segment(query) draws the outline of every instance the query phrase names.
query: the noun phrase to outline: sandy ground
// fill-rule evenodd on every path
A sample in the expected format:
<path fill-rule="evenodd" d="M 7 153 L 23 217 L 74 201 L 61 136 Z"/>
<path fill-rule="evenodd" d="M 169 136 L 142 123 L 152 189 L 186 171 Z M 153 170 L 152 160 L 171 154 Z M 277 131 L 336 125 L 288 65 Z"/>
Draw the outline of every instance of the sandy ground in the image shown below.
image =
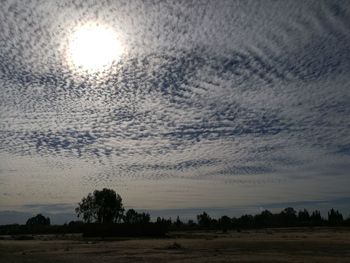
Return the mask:
<path fill-rule="evenodd" d="M 139 239 L 87 240 L 77 236 L 36 236 L 34 240 L 4 240 L 0 240 L 0 262 L 82 262 L 86 263 L 93 262 L 182 262 L 306 262 L 350 262 L 350 229 L 280 229 L 276 230 L 268 230 L 221 233 L 217 232 L 171 233 L 169 238 L 159 239 Z"/>

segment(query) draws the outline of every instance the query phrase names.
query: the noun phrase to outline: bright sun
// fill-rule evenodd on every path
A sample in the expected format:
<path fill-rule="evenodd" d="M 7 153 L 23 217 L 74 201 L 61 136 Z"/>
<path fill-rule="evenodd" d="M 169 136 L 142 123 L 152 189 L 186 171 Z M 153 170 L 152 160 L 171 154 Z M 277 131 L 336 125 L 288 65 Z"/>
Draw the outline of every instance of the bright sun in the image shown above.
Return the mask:
<path fill-rule="evenodd" d="M 96 72 L 105 70 L 108 67 L 115 61 L 119 60 L 122 53 L 122 47 L 114 30 L 105 26 L 90 24 L 92 25 L 85 25 L 77 28 L 72 35 L 69 42 L 68 53 L 70 64 L 78 69 L 89 72 Z"/>

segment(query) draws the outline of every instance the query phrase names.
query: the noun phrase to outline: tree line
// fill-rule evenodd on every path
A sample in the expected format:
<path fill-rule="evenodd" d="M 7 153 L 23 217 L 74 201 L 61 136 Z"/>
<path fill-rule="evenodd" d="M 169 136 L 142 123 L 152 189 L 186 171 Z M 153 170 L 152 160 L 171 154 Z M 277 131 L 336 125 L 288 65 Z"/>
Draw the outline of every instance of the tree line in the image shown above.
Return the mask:
<path fill-rule="evenodd" d="M 200 228 L 221 228 L 225 229 L 244 228 L 257 228 L 280 227 L 292 227 L 315 226 L 350 226 L 350 217 L 344 220 L 343 216 L 339 211 L 332 208 L 328 213 L 327 219 L 322 217 L 320 211 L 316 210 L 310 213 L 305 209 L 301 210 L 297 212 L 294 208 L 288 207 L 278 213 L 273 213 L 268 210 L 265 210 L 258 214 L 254 215 L 247 214 L 237 218 L 235 217 L 231 218 L 225 215 L 217 219 L 211 218 L 205 211 L 201 214 L 197 215 L 197 223 Z"/>
<path fill-rule="evenodd" d="M 151 217 L 149 213 L 139 212 L 129 208 L 126 212 L 123 205 L 121 196 L 111 189 L 104 188 L 90 193 L 79 202 L 75 211 L 79 220 L 72 221 L 61 226 L 51 226 L 49 218 L 40 214 L 28 219 L 25 225 L 14 225 L 0 226 L 0 234 L 8 234 L 57 233 L 83 233 L 87 236 L 130 235 L 134 236 L 143 235 L 164 235 L 168 230 L 174 230 L 220 229 L 224 231 L 231 229 L 268 228 L 275 227 L 302 227 L 325 226 L 350 226 L 350 217 L 344 218 L 339 211 L 332 208 L 328 213 L 326 218 L 322 217 L 320 211 L 316 210 L 311 212 L 305 209 L 298 211 L 291 207 L 288 207 L 277 213 L 273 213 L 267 210 L 255 215 L 246 214 L 237 218 L 224 215 L 219 218 L 212 218 L 208 213 L 204 212 L 196 216 L 196 221 L 192 220 L 182 221 L 178 216 L 175 220 L 158 217 L 155 222 L 151 222 Z"/>
<path fill-rule="evenodd" d="M 259 215 L 243 215 L 238 218 L 231 218 L 225 215 L 217 219 L 211 218 L 205 211 L 201 214 L 197 215 L 197 222 L 190 220 L 186 223 L 181 221 L 179 217 L 173 222 L 171 219 L 157 218 L 157 223 L 179 228 L 180 226 L 187 227 L 191 226 L 203 228 L 250 228 L 273 227 L 311 226 L 320 226 L 324 225 L 335 226 L 341 226 L 349 223 L 350 218 L 345 219 L 339 211 L 332 208 L 328 213 L 328 218 L 323 218 L 318 210 L 310 212 L 306 209 L 298 211 L 291 207 L 288 207 L 278 213 L 273 213 L 267 210 L 262 211 Z M 104 188 L 102 191 L 97 190 L 82 199 L 75 211 L 79 217 L 82 217 L 83 221 L 89 223 L 94 222 L 103 224 L 108 223 L 119 223 L 123 222 L 127 224 L 145 224 L 150 222 L 150 215 L 147 213 L 138 213 L 133 209 L 129 209 L 126 213 L 122 203 L 122 198 L 114 190 Z"/>

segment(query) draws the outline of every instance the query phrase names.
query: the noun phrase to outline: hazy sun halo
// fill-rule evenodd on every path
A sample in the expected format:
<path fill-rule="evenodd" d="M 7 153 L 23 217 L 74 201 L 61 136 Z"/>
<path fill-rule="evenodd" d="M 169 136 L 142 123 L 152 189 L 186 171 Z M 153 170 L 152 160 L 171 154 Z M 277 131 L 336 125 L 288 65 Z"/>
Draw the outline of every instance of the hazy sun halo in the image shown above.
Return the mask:
<path fill-rule="evenodd" d="M 112 64 L 115 61 L 119 60 L 122 53 L 122 47 L 114 30 L 105 26 L 95 25 L 87 25 L 79 27 L 75 30 L 71 37 L 68 50 L 70 60 L 74 67 L 89 72 L 101 71 Z"/>

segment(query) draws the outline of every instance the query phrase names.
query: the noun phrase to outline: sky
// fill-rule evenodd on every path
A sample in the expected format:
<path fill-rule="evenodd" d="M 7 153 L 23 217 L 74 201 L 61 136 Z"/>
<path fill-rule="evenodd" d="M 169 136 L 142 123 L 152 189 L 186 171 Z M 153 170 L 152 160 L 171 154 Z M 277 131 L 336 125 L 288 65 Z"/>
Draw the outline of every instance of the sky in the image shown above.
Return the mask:
<path fill-rule="evenodd" d="M 74 209 L 81 198 L 96 189 L 111 188 L 121 195 L 125 207 L 148 211 L 153 215 L 190 217 L 204 210 L 215 215 L 239 216 L 244 213 L 257 213 L 264 209 L 278 210 L 290 206 L 328 211 L 333 206 L 348 216 L 350 212 L 350 1 L 95 1 L 24 1 L 10 0 L 1 2 L 0 11 L 0 217 L 0 223 L 23 222 L 28 215 L 39 212 L 50 214 L 58 224 L 74 217 Z M 121 46 L 120 57 L 102 71 L 88 72 L 73 66 L 68 51 L 74 32 L 90 23 L 113 30 Z"/>

